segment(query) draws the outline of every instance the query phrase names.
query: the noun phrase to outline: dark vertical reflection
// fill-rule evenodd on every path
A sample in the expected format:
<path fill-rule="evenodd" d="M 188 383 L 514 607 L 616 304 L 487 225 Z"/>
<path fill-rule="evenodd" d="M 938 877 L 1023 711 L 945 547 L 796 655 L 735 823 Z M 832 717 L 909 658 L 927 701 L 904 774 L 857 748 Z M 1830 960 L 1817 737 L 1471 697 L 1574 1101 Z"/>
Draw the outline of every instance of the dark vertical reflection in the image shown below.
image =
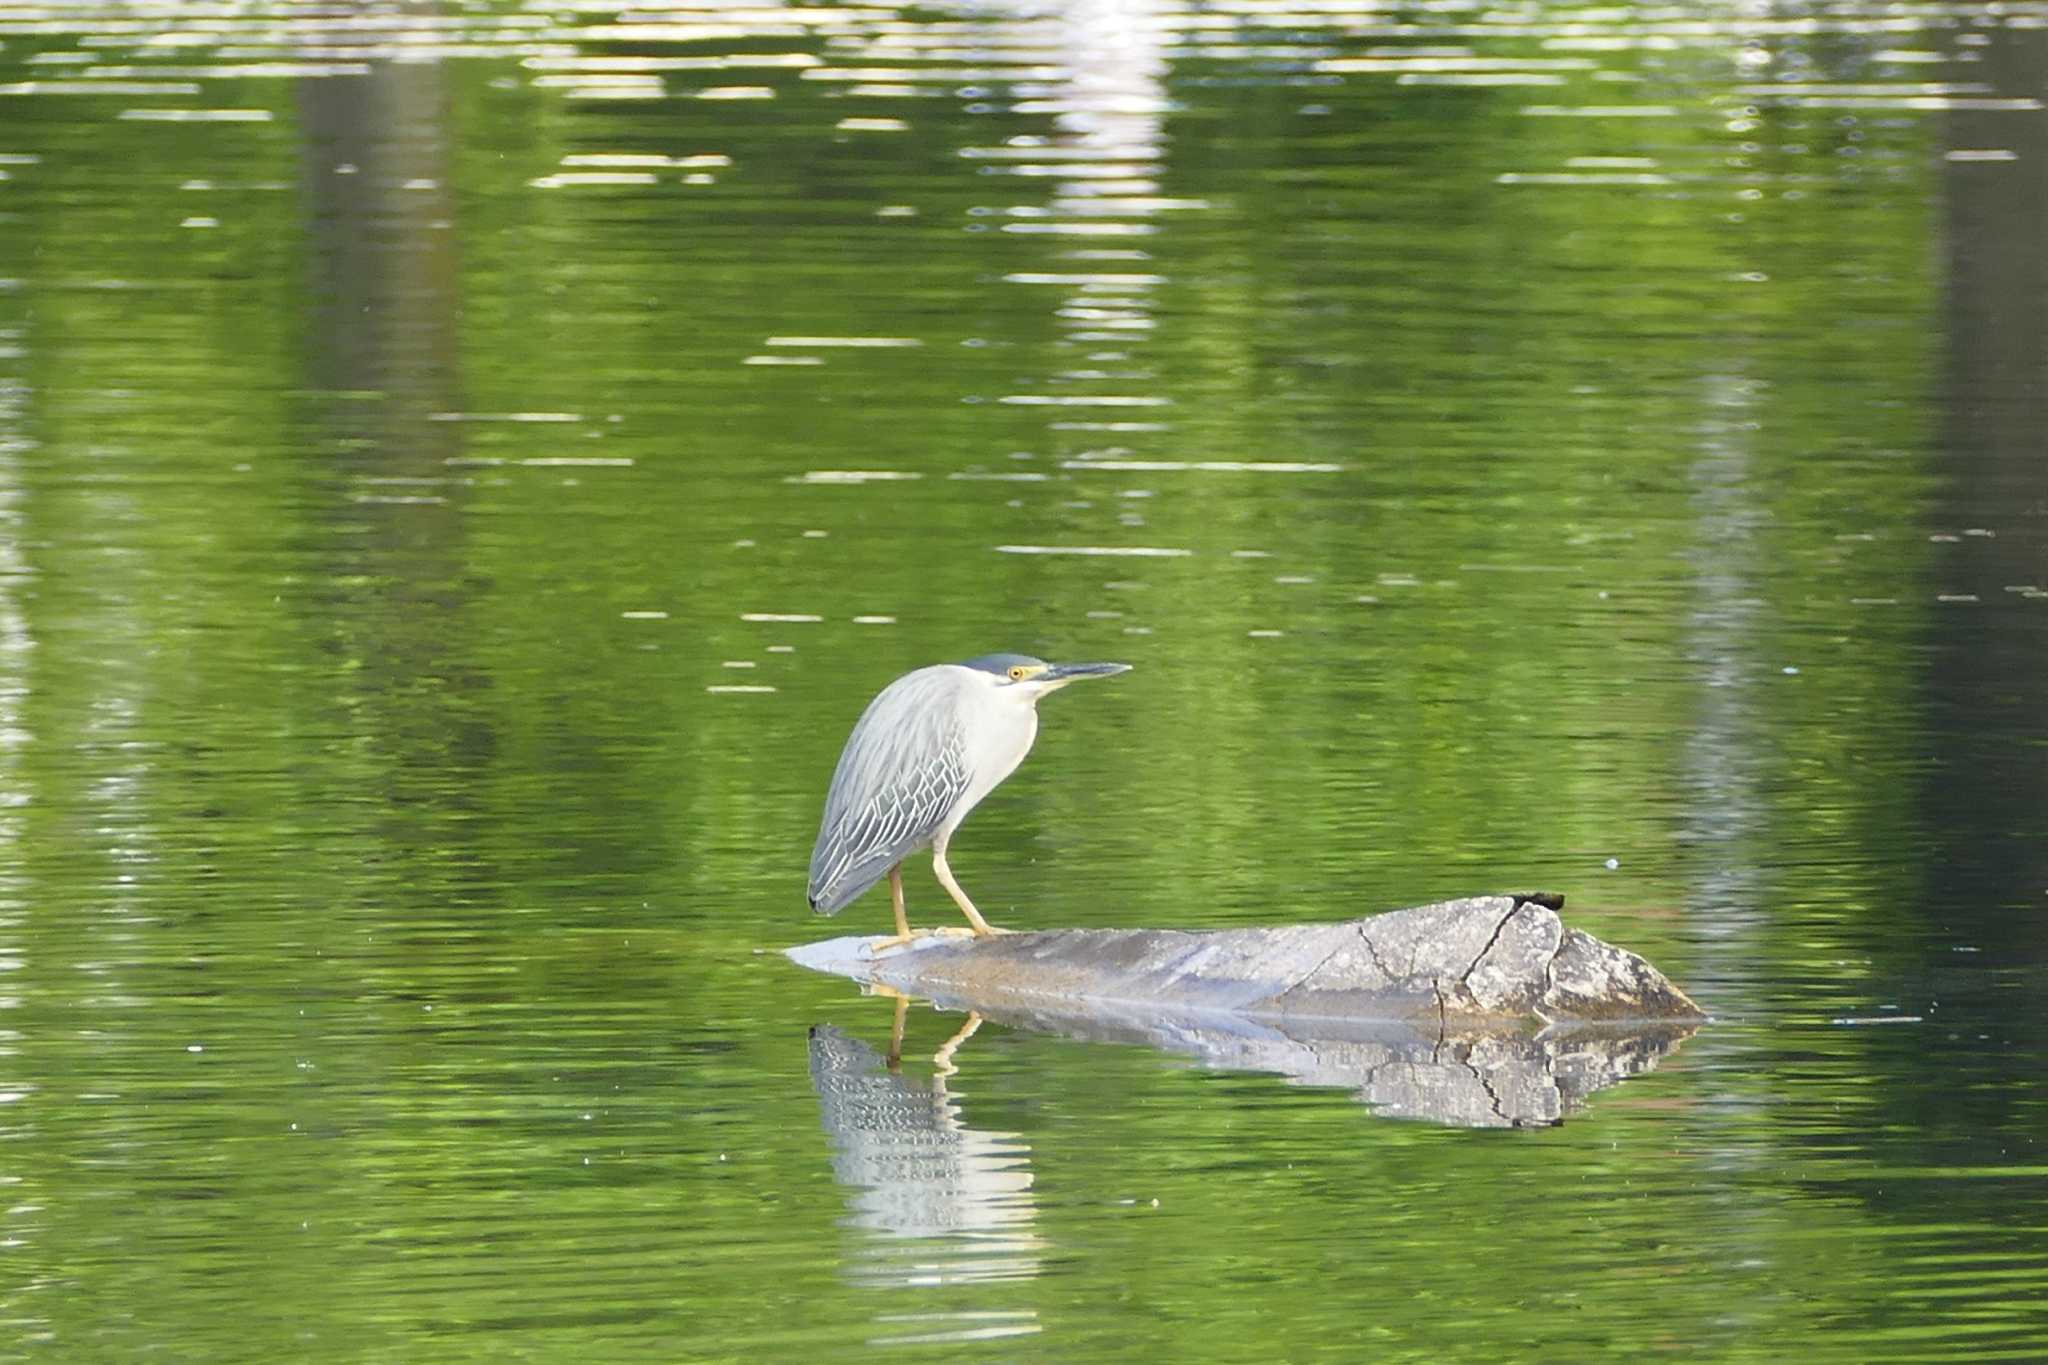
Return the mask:
<path fill-rule="evenodd" d="M 1925 775 L 1921 785 L 1922 871 L 1916 907 L 1924 934 L 1886 945 L 1906 996 L 1927 1016 L 1924 1033 L 1903 1047 L 1897 1039 L 1863 1039 L 1864 1068 L 1888 1076 L 1888 1102 L 1901 1119 L 1871 1140 L 1881 1166 L 1997 1169 L 2015 1159 L 2038 1128 L 2038 1102 L 2013 1069 L 2048 1041 L 2033 972 L 2048 945 L 2048 755 L 2041 743 L 2048 698 L 2048 605 L 2007 589 L 2044 583 L 2042 525 L 2048 490 L 2041 403 L 2048 359 L 2048 241 L 2041 232 L 2048 201 L 2048 133 L 2038 113 L 1963 109 L 1948 113 L 1942 133 L 1947 365 L 1928 529 L 1935 535 L 1923 651 L 1920 656 Z M 2038 1256 L 2037 1238 L 1999 1235 L 2010 1226 L 2011 1191 L 1988 1182 L 1873 1181 L 1865 1191 L 1870 1203 L 1904 1222 L 1973 1219 L 1995 1232 L 1975 1239 L 1969 1251 L 1988 1265 L 2010 1256 Z M 2036 96 L 2048 34 L 1997 28 L 1959 73 L 2007 98 Z"/>
<path fill-rule="evenodd" d="M 441 475 L 456 438 L 448 424 L 431 422 L 433 413 L 452 411 L 458 388 L 459 287 L 453 198 L 448 182 L 452 133 L 442 65 L 424 62 L 378 62 L 363 76 L 304 80 L 299 86 L 298 104 L 304 136 L 302 171 L 313 251 L 309 378 L 320 391 L 361 397 L 381 415 L 361 433 L 372 441 L 361 454 L 363 463 L 385 472 Z"/>
<path fill-rule="evenodd" d="M 299 87 L 312 294 L 306 365 L 314 407 L 307 445 L 317 461 L 307 474 L 320 525 L 312 552 L 328 581 L 309 605 L 338 665 L 356 681 L 343 697 L 382 759 L 370 780 L 390 804 L 452 811 L 466 800 L 459 772 L 487 760 L 495 745 L 477 698 L 483 675 L 465 661 L 462 617 L 475 586 L 464 578 L 462 485 L 448 461 L 461 450 L 459 347 L 460 283 L 450 173 L 454 141 L 445 69 L 439 62 L 382 61 L 361 77 L 308 80 Z"/>
<path fill-rule="evenodd" d="M 1947 117 L 1943 185 L 1947 219 L 1947 422 L 1933 530 L 1943 536 L 1932 590 L 1953 598 L 1933 611 L 1927 683 L 1933 751 L 1926 810 L 1937 859 L 1930 871 L 1935 904 L 1958 918 L 1953 928 L 2007 964 L 2039 961 L 2048 950 L 2048 756 L 2041 745 L 2048 695 L 2048 604 L 2014 590 L 2048 588 L 2048 457 L 2044 457 L 2048 383 L 2048 127 L 2039 113 L 1960 109 Z M 2006 97 L 2039 97 L 2041 72 L 2048 67 L 2048 33 L 2023 27 L 1989 30 L 1968 75 Z M 2011 153 L 2011 159 L 1979 159 L 1983 153 Z"/>

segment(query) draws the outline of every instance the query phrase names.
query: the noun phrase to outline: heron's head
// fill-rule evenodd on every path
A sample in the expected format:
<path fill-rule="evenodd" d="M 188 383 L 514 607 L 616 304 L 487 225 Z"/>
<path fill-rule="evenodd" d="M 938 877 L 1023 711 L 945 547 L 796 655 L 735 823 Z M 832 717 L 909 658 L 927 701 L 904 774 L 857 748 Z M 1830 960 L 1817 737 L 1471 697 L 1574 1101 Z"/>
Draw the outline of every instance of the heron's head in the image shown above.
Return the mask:
<path fill-rule="evenodd" d="M 960 665 L 988 676 L 990 686 L 998 692 L 1028 704 L 1034 704 L 1041 697 L 1078 680 L 1110 676 L 1129 670 L 1130 665 L 1120 663 L 1050 663 L 1032 656 L 1010 653 L 994 653 L 965 661 Z"/>

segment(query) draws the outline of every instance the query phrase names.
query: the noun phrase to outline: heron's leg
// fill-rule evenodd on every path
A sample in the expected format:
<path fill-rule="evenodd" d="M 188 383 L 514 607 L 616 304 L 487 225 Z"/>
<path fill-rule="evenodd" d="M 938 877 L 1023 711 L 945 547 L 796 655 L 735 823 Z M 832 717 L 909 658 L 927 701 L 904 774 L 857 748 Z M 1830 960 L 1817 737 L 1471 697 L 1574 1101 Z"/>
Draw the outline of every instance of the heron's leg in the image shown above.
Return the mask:
<path fill-rule="evenodd" d="M 902 878 L 902 865 L 900 861 L 889 870 L 888 878 L 897 933 L 898 937 L 906 941 L 912 936 L 907 918 L 904 888 Z"/>
<path fill-rule="evenodd" d="M 935 1079 L 942 1080 L 956 1073 L 958 1068 L 953 1064 L 953 1058 L 958 1048 L 974 1035 L 984 1021 L 980 1013 L 969 1011 L 966 1023 L 934 1053 Z"/>
<path fill-rule="evenodd" d="M 901 1054 L 909 1004 L 908 997 L 898 993 L 895 997 L 895 1004 L 890 1043 L 885 1059 L 886 1068 L 892 1072 L 900 1070 Z"/>
<path fill-rule="evenodd" d="M 899 862 L 889 870 L 888 878 L 895 921 L 896 933 L 893 937 L 875 940 L 868 945 L 870 952 L 910 943 L 914 936 L 907 922 L 904 891 L 901 873 L 902 864 Z"/>
<path fill-rule="evenodd" d="M 955 879 L 947 862 L 945 841 L 941 840 L 933 845 L 933 864 L 936 877 L 951 896 L 968 920 L 976 937 L 986 937 L 1003 931 L 996 929 L 985 920 Z"/>

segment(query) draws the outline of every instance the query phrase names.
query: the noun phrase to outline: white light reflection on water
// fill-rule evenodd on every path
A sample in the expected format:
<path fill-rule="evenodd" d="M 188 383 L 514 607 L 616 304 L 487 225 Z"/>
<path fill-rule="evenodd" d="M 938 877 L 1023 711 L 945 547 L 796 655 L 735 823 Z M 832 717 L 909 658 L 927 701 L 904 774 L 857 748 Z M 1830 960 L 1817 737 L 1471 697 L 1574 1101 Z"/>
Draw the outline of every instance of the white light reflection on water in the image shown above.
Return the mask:
<path fill-rule="evenodd" d="M 997 552 L 1006 554 L 1059 556 L 1163 558 L 1190 557 L 1194 552 L 1186 548 L 1118 546 L 1064 546 L 1004 544 L 993 547 Z"/>
<path fill-rule="evenodd" d="M 812 485 L 854 485 L 877 482 L 894 482 L 917 481 L 924 477 L 922 473 L 914 471 L 878 470 L 810 470 L 801 475 L 788 478 L 785 482 Z"/>
<path fill-rule="evenodd" d="M 1062 468 L 1141 472 L 1315 473 L 1341 473 L 1345 466 L 1327 462 L 1249 461 L 1182 461 L 1105 458 L 1081 458 L 1062 462 Z"/>

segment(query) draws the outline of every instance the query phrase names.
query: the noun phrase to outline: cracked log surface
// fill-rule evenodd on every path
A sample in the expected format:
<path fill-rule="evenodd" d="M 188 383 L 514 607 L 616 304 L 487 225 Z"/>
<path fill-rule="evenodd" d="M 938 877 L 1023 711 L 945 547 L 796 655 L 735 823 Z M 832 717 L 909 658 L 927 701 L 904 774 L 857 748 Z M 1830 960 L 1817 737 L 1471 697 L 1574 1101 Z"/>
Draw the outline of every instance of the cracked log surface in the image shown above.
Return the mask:
<path fill-rule="evenodd" d="M 1502 895 L 1462 899 L 1335 923 L 1202 932 L 1166 930 L 1050 930 L 974 940 L 935 936 L 874 954 L 868 938 L 840 938 L 787 950 L 797 964 L 988 1014 L 1115 1014 L 1128 1023 L 1159 1012 L 1206 1017 L 1224 1015 L 1288 1025 L 1306 1021 L 1399 1023 L 1437 1039 L 1518 1031 L 1558 1024 L 1698 1023 L 1704 1015 L 1688 997 L 1642 958 L 1562 924 L 1558 897 Z"/>

